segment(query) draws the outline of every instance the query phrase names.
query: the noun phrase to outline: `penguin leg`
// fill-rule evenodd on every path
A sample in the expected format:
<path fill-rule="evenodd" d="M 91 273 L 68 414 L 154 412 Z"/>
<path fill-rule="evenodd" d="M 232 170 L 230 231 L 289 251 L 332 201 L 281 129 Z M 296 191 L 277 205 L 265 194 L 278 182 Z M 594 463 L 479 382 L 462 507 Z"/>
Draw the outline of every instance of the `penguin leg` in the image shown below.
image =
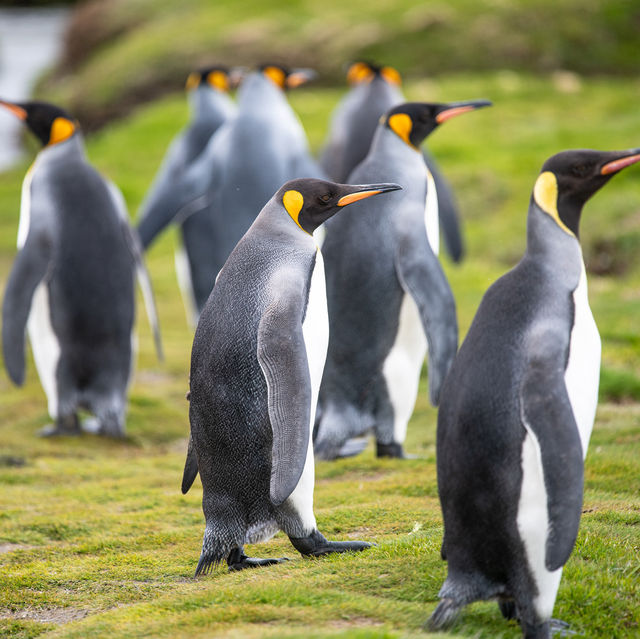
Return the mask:
<path fill-rule="evenodd" d="M 125 437 L 125 404 L 124 393 L 120 393 L 116 391 L 111 393 L 107 397 L 101 396 L 94 396 L 89 403 L 91 411 L 93 412 L 97 420 L 97 430 L 88 419 L 87 427 L 99 435 L 108 437 L 121 438 Z"/>
<path fill-rule="evenodd" d="M 372 544 L 362 541 L 328 541 L 317 528 L 311 534 L 305 537 L 296 537 L 288 536 L 293 545 L 302 555 L 316 557 L 334 553 L 357 552 L 370 548 Z"/>
<path fill-rule="evenodd" d="M 250 568 L 273 565 L 289 561 L 288 557 L 262 559 L 249 557 L 244 554 L 243 547 L 233 549 L 227 558 L 227 562 L 229 571 L 237 571 Z"/>
<path fill-rule="evenodd" d="M 55 423 L 47 425 L 40 430 L 38 435 L 42 437 L 65 436 L 76 436 L 81 434 L 82 432 L 77 414 L 74 412 L 63 415 L 59 415 L 56 419 Z"/>
<path fill-rule="evenodd" d="M 517 608 L 515 602 L 511 599 L 498 599 L 498 606 L 503 617 L 508 620 L 516 619 L 517 621 L 518 617 Z"/>

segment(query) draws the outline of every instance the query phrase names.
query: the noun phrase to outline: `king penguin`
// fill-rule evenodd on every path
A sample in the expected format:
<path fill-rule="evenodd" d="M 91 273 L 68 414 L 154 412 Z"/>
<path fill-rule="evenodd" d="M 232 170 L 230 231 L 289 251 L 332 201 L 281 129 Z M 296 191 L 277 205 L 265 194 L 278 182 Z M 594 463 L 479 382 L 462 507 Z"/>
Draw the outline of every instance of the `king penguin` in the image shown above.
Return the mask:
<path fill-rule="evenodd" d="M 342 447 L 349 440 L 374 428 L 379 456 L 404 457 L 403 444 L 417 394 L 420 373 L 428 342 L 430 399 L 437 406 L 441 385 L 457 349 L 457 324 L 454 298 L 438 259 L 438 217 L 433 195 L 433 183 L 418 146 L 441 123 L 456 115 L 490 105 L 487 100 L 443 104 L 405 103 L 390 110 L 381 120 L 369 153 L 348 179 L 354 183 L 371 182 L 389 179 L 401 185 L 403 190 L 386 198 L 362 203 L 355 206 L 373 210 L 367 214 L 335 217 L 327 225 L 323 253 L 326 265 L 328 306 L 331 330 L 326 366 L 320 391 L 318 419 L 315 435 L 315 451 L 319 458 L 327 459 L 359 453 L 367 443 L 360 441 L 358 448 Z"/>
<path fill-rule="evenodd" d="M 192 115 L 189 124 L 171 143 L 159 170 L 141 207 L 139 215 L 139 232 L 143 244 L 146 248 L 152 240 L 155 220 L 162 219 L 169 194 L 177 189 L 183 188 L 181 183 L 187 170 L 202 153 L 214 133 L 227 121 L 235 116 L 236 106 L 227 93 L 239 81 L 239 71 L 220 66 L 210 66 L 191 72 L 186 80 L 186 89 Z M 206 213 L 201 212 L 185 217 L 180 226 L 180 245 L 176 252 L 176 269 L 189 321 L 197 316 L 195 300 L 207 296 L 211 287 L 209 280 L 202 282 L 202 270 L 197 267 L 205 259 L 208 249 L 208 225 Z M 203 171 L 202 176 L 205 182 L 207 177 Z"/>
<path fill-rule="evenodd" d="M 377 65 L 370 62 L 357 61 L 350 65 L 347 72 L 347 80 L 351 88 L 333 112 L 328 137 L 320 157 L 321 166 L 330 179 L 340 182 L 346 181 L 353 170 L 366 156 L 370 148 L 380 117 L 394 106 L 406 102 L 401 90 L 402 77 L 395 68 L 387 65 Z M 437 194 L 439 218 L 447 251 L 454 262 L 460 262 L 464 256 L 464 245 L 458 209 L 452 189 L 433 157 L 423 144 L 422 149 L 426 163 L 433 177 Z"/>
<path fill-rule="evenodd" d="M 247 558 L 242 545 L 267 540 L 281 528 L 301 554 L 315 556 L 339 552 L 364 550 L 370 545 L 360 541 L 330 542 L 318 530 L 313 510 L 314 464 L 311 436 L 319 384 L 326 354 L 328 326 L 322 257 L 312 235 L 317 226 L 352 202 L 401 188 L 396 184 L 342 185 L 315 179 L 298 179 L 285 183 L 265 206 L 227 260 L 200 317 L 193 344 L 190 377 L 190 412 L 191 435 L 182 488 L 186 494 L 199 470 L 203 487 L 203 506 L 206 522 L 202 553 L 195 574 L 205 573 L 225 558 L 231 570 L 275 563 L 284 560 Z"/>
<path fill-rule="evenodd" d="M 129 226 L 124 200 L 116 187 L 100 176 L 87 160 L 78 123 L 67 113 L 54 105 L 38 102 L 14 103 L 0 100 L 0 104 L 22 120 L 44 145 L 23 181 L 18 240 L 18 254 L 7 282 L 2 309 L 2 343 L 5 366 L 12 381 L 21 386 L 25 376 L 25 324 L 28 331 L 39 376 L 47 397 L 49 412 L 55 423 L 41 434 L 76 434 L 81 430 L 77 414 L 79 408 L 87 409 L 96 416 L 98 433 L 111 436 L 123 436 L 126 395 L 132 367 L 132 333 L 134 318 L 134 274 L 138 272 L 154 331 L 158 353 L 161 357 L 157 317 L 138 239 Z"/>
<path fill-rule="evenodd" d="M 452 622 L 460 608 L 476 600 L 496 599 L 505 618 L 518 617 L 526 639 L 549 639 L 550 620 L 563 569 L 576 540 L 582 507 L 583 466 L 597 405 L 601 347 L 599 334 L 588 303 L 585 269 L 579 239 L 579 223 L 584 203 L 617 172 L 640 159 L 640 149 L 618 152 L 579 150 L 561 152 L 546 161 L 536 181 L 528 210 L 526 252 L 518 265 L 488 288 L 442 389 L 437 428 L 437 475 L 444 522 L 443 558 L 448 561 L 448 575 L 439 595 L 441 600 L 429 622 L 431 628 L 441 628 Z"/>
<path fill-rule="evenodd" d="M 160 214 L 139 227 L 146 247 L 161 229 L 174 219 L 182 220 L 201 209 L 203 221 L 198 240 L 203 248 L 191 269 L 197 312 L 201 311 L 213 286 L 216 277 L 230 253 L 254 220 L 257 213 L 285 181 L 299 177 L 322 177 L 323 173 L 311 156 L 303 127 L 286 99 L 285 90 L 302 85 L 314 76 L 310 69 L 290 69 L 268 63 L 244 78 L 237 95 L 238 110 L 236 116 L 230 119 L 216 132 L 203 152 L 186 173 L 183 184 L 166 197 Z"/>

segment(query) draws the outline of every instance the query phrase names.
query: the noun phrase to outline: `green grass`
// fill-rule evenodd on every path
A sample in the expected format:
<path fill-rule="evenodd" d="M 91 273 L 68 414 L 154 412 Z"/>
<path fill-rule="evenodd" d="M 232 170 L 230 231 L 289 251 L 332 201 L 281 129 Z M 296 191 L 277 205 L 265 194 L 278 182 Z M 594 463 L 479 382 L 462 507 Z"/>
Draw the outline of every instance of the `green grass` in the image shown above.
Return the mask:
<path fill-rule="evenodd" d="M 47 441 L 34 435 L 48 420 L 44 396 L 29 357 L 26 385 L 17 390 L 0 374 L 0 636 L 13 639 L 109 637 L 126 638 L 295 637 L 373 639 L 427 636 L 421 627 L 435 605 L 447 566 L 438 558 L 442 530 L 435 476 L 435 410 L 428 405 L 424 379 L 406 447 L 422 459 L 405 461 L 375 459 L 371 445 L 359 458 L 317 465 L 315 511 L 321 531 L 335 539 L 361 538 L 379 544 L 362 555 L 301 560 L 282 534 L 248 551 L 258 556 L 289 556 L 293 561 L 271 568 L 228 575 L 222 568 L 205 578 L 193 579 L 204 527 L 199 481 L 185 497 L 179 491 L 188 427 L 186 393 L 191 338 L 177 286 L 173 263 L 174 232 L 168 232 L 147 254 L 156 291 L 167 359 L 161 366 L 155 359 L 150 331 L 141 311 L 138 320 L 140 351 L 130 399 L 126 441 L 111 441 L 89 436 Z M 453 75 L 408 84 L 409 98 L 448 100 L 491 97 L 496 106 L 452 121 L 434 134 L 431 147 L 457 190 L 465 221 L 468 258 L 457 268 L 443 258 L 457 301 L 462 336 L 487 286 L 518 260 L 524 248 L 525 217 L 531 188 L 542 162 L 552 153 L 568 147 L 625 148 L 638 145 L 637 106 L 640 84 L 637 80 L 582 80 L 576 92 L 568 92 L 561 78 L 500 73 Z M 590 275 L 590 302 L 603 337 L 602 398 L 587 460 L 584 512 L 576 548 L 566 566 L 554 612 L 583 636 L 620 639 L 640 635 L 640 461 L 639 357 L 640 271 L 637 255 L 630 252 L 623 268 Z M 90 159 L 121 186 L 132 211 L 138 206 L 169 140 L 186 120 L 183 96 L 170 96 L 104 129 L 87 144 Z M 640 225 L 640 170 L 634 166 L 613 181 L 586 206 L 581 236 L 588 265 L 600 255 L 603 236 L 616 251 Z M 21 180 L 27 166 L 0 175 L 0 278 L 4 285 L 14 256 Z M 514 638 L 521 635 L 517 625 L 503 621 L 494 603 L 478 603 L 466 609 L 447 637 Z M 334 89 L 304 89 L 289 95 L 317 150 L 323 138 L 329 112 L 342 92 Z"/>

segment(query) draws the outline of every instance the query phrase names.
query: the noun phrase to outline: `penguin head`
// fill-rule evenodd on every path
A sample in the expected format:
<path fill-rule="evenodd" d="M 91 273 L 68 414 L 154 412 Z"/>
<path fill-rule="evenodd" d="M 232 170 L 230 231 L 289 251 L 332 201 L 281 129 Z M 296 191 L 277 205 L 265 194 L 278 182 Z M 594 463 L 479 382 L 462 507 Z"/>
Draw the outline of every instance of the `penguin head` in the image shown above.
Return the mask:
<path fill-rule="evenodd" d="M 562 230 L 571 235 L 578 237 L 581 210 L 586 201 L 623 168 L 640 161 L 640 147 L 623 151 L 606 152 L 593 150 L 570 150 L 561 152 L 548 159 L 544 164 L 535 184 L 532 197 L 538 207 L 551 216 Z"/>
<path fill-rule="evenodd" d="M 468 112 L 492 105 L 489 100 L 474 100 L 470 101 L 445 103 L 404 103 L 393 108 L 381 117 L 381 121 L 412 148 L 417 149 L 425 138 L 440 124 L 453 117 Z"/>
<path fill-rule="evenodd" d="M 308 234 L 312 234 L 315 229 L 345 206 L 363 199 L 379 194 L 402 189 L 400 185 L 391 183 L 360 185 L 348 185 L 335 183 L 318 179 L 306 178 L 299 178 L 288 182 L 283 185 L 276 195 L 276 201 L 281 202 L 286 211 L 298 226 Z"/>
<path fill-rule="evenodd" d="M 283 90 L 288 89 L 295 88 L 315 78 L 317 74 L 312 69 L 304 68 L 300 68 L 290 69 L 284 66 L 277 64 L 264 64 L 259 67 L 259 72 L 272 81 L 277 86 Z"/>
<path fill-rule="evenodd" d="M 25 123 L 28 127 L 41 142 L 43 146 L 50 146 L 66 140 L 75 134 L 79 129 L 78 123 L 64 110 L 54 105 L 48 103 L 31 101 L 22 103 L 16 103 L 0 100 L 0 105 L 10 111 Z"/>
<path fill-rule="evenodd" d="M 238 85 L 242 76 L 242 71 L 236 68 L 230 69 L 224 66 L 216 65 L 214 66 L 204 67 L 190 73 L 187 79 L 185 87 L 187 91 L 191 91 L 201 87 L 210 87 L 219 91 L 226 92 Z"/>
<path fill-rule="evenodd" d="M 387 65 L 383 66 L 378 65 L 371 62 L 363 61 L 357 61 L 350 64 L 347 70 L 347 80 L 349 84 L 353 86 L 365 83 L 370 82 L 375 78 L 380 78 L 385 81 L 396 86 L 400 86 L 402 82 L 400 74 L 395 68 Z"/>

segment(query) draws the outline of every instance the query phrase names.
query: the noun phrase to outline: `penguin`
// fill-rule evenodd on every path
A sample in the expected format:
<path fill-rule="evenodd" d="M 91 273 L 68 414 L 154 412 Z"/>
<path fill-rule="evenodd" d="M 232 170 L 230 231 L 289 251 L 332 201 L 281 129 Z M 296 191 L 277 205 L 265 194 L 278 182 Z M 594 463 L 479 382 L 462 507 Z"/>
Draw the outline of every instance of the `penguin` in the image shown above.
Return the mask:
<path fill-rule="evenodd" d="M 302 554 L 312 556 L 367 549 L 371 544 L 360 541 L 338 542 L 326 540 L 317 527 L 313 509 L 314 465 L 311 436 L 318 390 L 326 353 L 328 326 L 322 257 L 312 235 L 321 223 L 352 202 L 401 188 L 394 184 L 342 185 L 315 179 L 298 179 L 285 183 L 267 203 L 228 258 L 201 314 L 192 348 L 190 376 L 190 445 L 181 488 L 186 494 L 199 470 L 203 487 L 203 509 L 206 521 L 202 552 L 195 575 L 204 574 L 224 559 L 231 570 L 279 563 L 285 559 L 258 559 L 245 556 L 243 544 L 267 540 L 280 529 L 288 535 L 294 547 Z"/>
<path fill-rule="evenodd" d="M 476 600 L 496 599 L 505 618 L 518 618 L 526 639 L 549 639 L 550 621 L 564 564 L 568 560 L 577 536 L 582 507 L 583 466 L 597 405 L 601 347 L 599 334 L 588 303 L 586 274 L 579 240 L 579 225 L 583 204 L 617 172 L 640 159 L 640 148 L 618 152 L 575 150 L 560 152 L 545 162 L 533 188 L 527 219 L 527 249 L 519 264 L 488 288 L 442 389 L 437 428 L 437 479 L 444 521 L 442 556 L 448 563 L 448 575 L 439 593 L 440 601 L 428 624 L 433 630 L 451 624 L 460 608 Z"/>
<path fill-rule="evenodd" d="M 138 272 L 153 327 L 159 358 L 161 354 L 160 337 L 150 284 L 142 259 L 139 241 L 129 226 L 123 198 L 116 186 L 106 181 L 87 161 L 79 125 L 67 112 L 51 104 L 40 102 L 14 103 L 2 100 L 0 105 L 22 120 L 43 146 L 24 178 L 17 243 L 18 253 L 7 282 L 2 309 L 2 344 L 5 366 L 11 381 L 22 386 L 25 376 L 25 324 L 28 331 L 39 376 L 48 400 L 48 410 L 55 423 L 41 431 L 43 435 L 78 434 L 81 430 L 77 412 L 81 407 L 94 413 L 98 433 L 110 436 L 123 436 L 127 389 L 132 369 L 132 333 L 134 318 L 134 274 Z"/>
<path fill-rule="evenodd" d="M 320 164 L 329 178 L 339 182 L 346 181 L 353 170 L 367 155 L 380 118 L 391 108 L 406 101 L 401 90 L 402 77 L 394 67 L 361 61 L 350 64 L 347 73 L 347 80 L 351 88 L 332 114 L 328 137 L 320 157 Z M 451 187 L 428 150 L 423 146 L 425 161 L 434 179 L 437 196 L 440 222 L 447 251 L 454 263 L 462 262 L 465 250 L 458 209 Z"/>
<path fill-rule="evenodd" d="M 438 259 L 438 224 L 437 205 L 433 200 L 433 183 L 419 147 L 425 137 L 441 123 L 457 115 L 490 105 L 486 100 L 444 104 L 405 103 L 391 109 L 381 120 L 368 155 L 349 177 L 351 183 L 361 183 L 389 179 L 401 185 L 404 189 L 383 199 L 362 203 L 355 206 L 376 210 L 369 214 L 336 217 L 327 223 L 323 252 L 326 268 L 328 305 L 331 330 L 326 366 L 320 390 L 318 420 L 315 431 L 315 453 L 321 460 L 356 454 L 366 446 L 366 439 L 347 443 L 351 439 L 374 429 L 378 456 L 405 457 L 403 446 L 408 422 L 416 400 L 420 373 L 428 342 L 429 360 L 429 389 L 431 402 L 437 406 L 441 384 L 457 350 L 457 323 L 454 298 Z"/>
<path fill-rule="evenodd" d="M 170 144 L 161 166 L 141 207 L 139 215 L 139 231 L 143 245 L 147 247 L 154 239 L 157 228 L 154 221 L 162 218 L 169 193 L 178 188 L 187 170 L 202 153 L 211 137 L 222 124 L 235 116 L 236 106 L 227 93 L 239 82 L 240 72 L 236 69 L 231 70 L 222 66 L 209 66 L 190 72 L 186 82 L 186 89 L 192 113 L 191 121 Z M 179 247 L 176 251 L 176 270 L 189 321 L 197 315 L 195 300 L 210 292 L 210 282 L 201 283 L 199 276 L 198 263 L 206 256 L 207 244 L 202 239 L 208 227 L 205 212 L 186 217 L 179 227 Z M 202 292 L 203 285 L 206 290 Z"/>
<path fill-rule="evenodd" d="M 302 85 L 314 76 L 310 69 L 290 69 L 267 63 L 243 80 L 237 95 L 238 113 L 218 129 L 203 152 L 186 173 L 184 183 L 165 198 L 162 215 L 149 222 L 154 228 L 153 235 L 148 233 L 143 219 L 140 229 L 145 246 L 167 224 L 176 218 L 179 222 L 197 211 L 202 211 L 202 224 L 198 238 L 201 248 L 191 265 L 197 314 L 201 311 L 213 286 L 216 277 L 230 253 L 254 220 L 257 213 L 285 181 L 299 177 L 320 177 L 324 175 L 311 156 L 304 129 L 286 99 L 285 90 Z"/>

